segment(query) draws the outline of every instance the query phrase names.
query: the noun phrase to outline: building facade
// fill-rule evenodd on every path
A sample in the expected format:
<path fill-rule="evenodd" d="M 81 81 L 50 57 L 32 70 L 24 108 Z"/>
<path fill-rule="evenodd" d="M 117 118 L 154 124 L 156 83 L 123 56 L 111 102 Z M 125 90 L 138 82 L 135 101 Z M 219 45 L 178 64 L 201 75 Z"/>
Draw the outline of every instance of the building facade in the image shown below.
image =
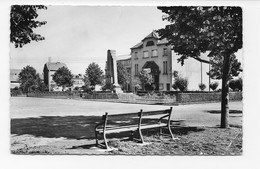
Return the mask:
<path fill-rule="evenodd" d="M 49 91 L 62 91 L 62 87 L 57 86 L 57 85 L 53 79 L 53 76 L 56 71 L 60 68 L 62 67 L 66 67 L 66 64 L 58 62 L 51 62 L 49 59 L 49 63 L 48 61 L 44 66 L 43 72 L 44 80 L 45 85 L 48 86 Z"/>
<path fill-rule="evenodd" d="M 85 85 L 84 81 L 84 77 L 80 74 L 76 75 L 73 75 L 72 82 L 73 80 L 73 86 L 71 87 L 73 91 L 74 90 L 76 89 L 74 88 L 78 88 L 80 90 L 82 87 L 83 86 Z"/>
<path fill-rule="evenodd" d="M 158 91 L 169 91 L 171 90 L 172 82 L 173 82 L 172 77 L 172 58 L 171 47 L 166 45 L 167 41 L 165 39 L 161 40 L 160 41 L 157 35 L 154 31 L 148 35 L 139 43 L 131 48 L 131 75 L 133 80 L 134 81 L 138 81 L 138 76 L 140 71 L 145 70 L 149 72 L 151 74 L 152 78 L 152 84 L 145 87 L 146 89 L 150 90 L 154 89 Z M 136 85 L 132 81 L 132 88 L 134 89 Z"/>
<path fill-rule="evenodd" d="M 145 87 L 146 89 L 150 90 L 154 89 L 158 91 L 170 91 L 174 90 L 172 86 L 174 82 L 173 72 L 177 71 L 180 76 L 188 79 L 188 90 L 199 90 L 199 84 L 202 83 L 208 87 L 204 90 L 208 90 L 210 80 L 207 74 L 209 70 L 209 65 L 198 61 L 194 59 L 186 59 L 183 66 L 176 60 L 180 57 L 173 51 L 172 52 L 171 46 L 167 45 L 168 40 L 164 39 L 160 40 L 157 34 L 153 31 L 143 39 L 137 44 L 131 48 L 131 58 L 130 58 L 132 82 L 131 85 L 132 91 L 136 90 L 136 86 L 135 81 L 138 81 L 138 76 L 140 71 L 145 70 L 151 74 L 152 78 L 152 84 Z M 208 59 L 206 54 L 200 57 L 204 59 Z"/>

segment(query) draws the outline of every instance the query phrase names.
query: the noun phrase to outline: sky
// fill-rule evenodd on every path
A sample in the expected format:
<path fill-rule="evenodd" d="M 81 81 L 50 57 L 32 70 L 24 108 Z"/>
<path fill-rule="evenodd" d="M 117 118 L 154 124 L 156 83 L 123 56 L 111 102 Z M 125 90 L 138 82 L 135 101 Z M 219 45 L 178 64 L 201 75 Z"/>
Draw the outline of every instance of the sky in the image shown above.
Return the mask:
<path fill-rule="evenodd" d="M 100 7 L 96 6 L 47 6 L 47 10 L 38 10 L 39 15 L 37 20 L 42 21 L 47 21 L 47 24 L 33 30 L 45 37 L 45 41 L 32 42 L 20 48 L 15 48 L 11 43 L 10 48 L 10 69 L 21 69 L 28 65 L 32 66 L 36 69 L 38 73 L 42 73 L 44 65 L 50 56 L 52 62 L 62 62 L 66 64 L 73 74 L 84 74 L 87 67 L 91 62 L 96 62 L 103 70 L 105 67 L 106 58 L 108 49 L 116 50 L 116 55 L 120 57 L 120 55 L 129 55 L 131 47 L 138 43 L 147 35 L 155 29 L 163 28 L 167 22 L 162 20 L 163 13 L 154 6 L 150 7 L 136 7 L 104 6 Z"/>

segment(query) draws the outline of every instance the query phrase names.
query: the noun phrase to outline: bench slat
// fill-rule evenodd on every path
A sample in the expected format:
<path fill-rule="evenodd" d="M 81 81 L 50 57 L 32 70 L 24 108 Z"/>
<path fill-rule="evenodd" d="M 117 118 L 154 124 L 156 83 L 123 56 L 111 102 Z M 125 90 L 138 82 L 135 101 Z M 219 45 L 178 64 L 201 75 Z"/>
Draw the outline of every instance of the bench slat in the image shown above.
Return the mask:
<path fill-rule="evenodd" d="M 169 109 L 165 110 L 161 110 L 153 111 L 144 111 L 142 112 L 142 116 L 149 116 L 158 115 L 169 114 Z"/>

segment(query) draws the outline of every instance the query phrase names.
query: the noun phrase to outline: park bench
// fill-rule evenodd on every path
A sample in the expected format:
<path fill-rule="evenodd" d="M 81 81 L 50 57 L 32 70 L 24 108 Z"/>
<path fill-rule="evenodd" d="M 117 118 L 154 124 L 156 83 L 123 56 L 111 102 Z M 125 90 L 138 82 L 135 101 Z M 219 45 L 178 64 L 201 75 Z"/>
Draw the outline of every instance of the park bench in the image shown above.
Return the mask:
<path fill-rule="evenodd" d="M 170 121 L 172 111 L 172 107 L 169 109 L 153 111 L 146 111 L 140 110 L 140 112 L 136 113 L 132 113 L 114 114 L 110 115 L 106 112 L 102 117 L 101 122 L 95 126 L 95 130 L 96 146 L 100 146 L 104 148 L 109 149 L 106 136 L 108 134 L 126 132 L 130 132 L 130 139 L 137 142 L 144 143 L 143 135 L 142 134 L 142 130 L 145 130 L 159 128 L 159 136 L 170 136 L 173 140 L 174 138 L 171 130 Z M 97 139 L 101 136 L 102 136 L 104 141 L 104 143 L 99 143 L 99 139 Z M 166 128 L 169 132 L 169 134 L 167 134 L 163 133 L 163 128 Z M 139 138 L 134 138 L 134 132 L 138 133 Z"/>

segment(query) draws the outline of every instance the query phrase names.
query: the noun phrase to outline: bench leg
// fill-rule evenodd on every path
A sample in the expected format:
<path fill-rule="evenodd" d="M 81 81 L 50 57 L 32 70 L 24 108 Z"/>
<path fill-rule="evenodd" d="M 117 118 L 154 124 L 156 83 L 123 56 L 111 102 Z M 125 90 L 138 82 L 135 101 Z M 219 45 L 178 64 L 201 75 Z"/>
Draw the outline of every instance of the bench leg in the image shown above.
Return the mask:
<path fill-rule="evenodd" d="M 138 128 L 138 132 L 140 137 L 141 143 L 145 143 L 144 142 L 141 130 L 142 129 Z"/>
<path fill-rule="evenodd" d="M 105 132 L 103 132 L 103 135 L 105 147 L 107 149 L 109 149 L 107 141 Z"/>
<path fill-rule="evenodd" d="M 170 133 L 172 139 L 174 140 L 175 139 L 171 130 L 170 126 L 168 124 L 168 129 Z"/>
<path fill-rule="evenodd" d="M 162 139 L 162 133 L 163 135 L 162 128 L 163 127 L 160 127 L 159 130 L 159 138 Z"/>
<path fill-rule="evenodd" d="M 98 136 L 97 131 L 95 131 L 95 135 L 96 143 L 96 148 L 98 145 Z"/>

